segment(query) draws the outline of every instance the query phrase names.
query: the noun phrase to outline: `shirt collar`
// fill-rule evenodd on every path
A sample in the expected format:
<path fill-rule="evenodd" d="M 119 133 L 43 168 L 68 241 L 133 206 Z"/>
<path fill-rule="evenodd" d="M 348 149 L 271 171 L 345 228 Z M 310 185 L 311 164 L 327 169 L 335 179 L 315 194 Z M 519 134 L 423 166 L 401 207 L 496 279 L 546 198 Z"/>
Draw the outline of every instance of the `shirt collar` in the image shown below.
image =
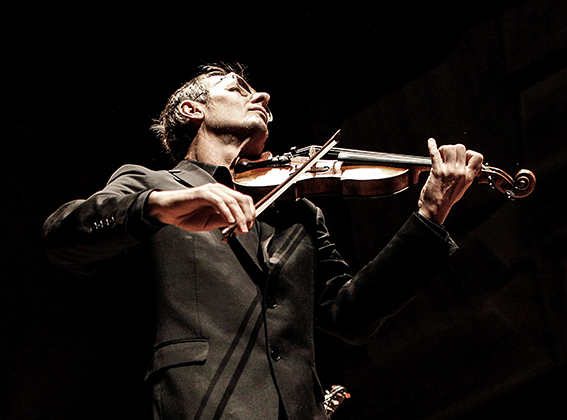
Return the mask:
<path fill-rule="evenodd" d="M 185 161 L 189 162 L 199 167 L 204 170 L 212 176 L 216 181 L 225 185 L 231 188 L 233 187 L 233 183 L 232 178 L 228 169 L 224 166 L 219 166 L 204 162 L 196 161 L 189 159 L 185 159 Z"/>

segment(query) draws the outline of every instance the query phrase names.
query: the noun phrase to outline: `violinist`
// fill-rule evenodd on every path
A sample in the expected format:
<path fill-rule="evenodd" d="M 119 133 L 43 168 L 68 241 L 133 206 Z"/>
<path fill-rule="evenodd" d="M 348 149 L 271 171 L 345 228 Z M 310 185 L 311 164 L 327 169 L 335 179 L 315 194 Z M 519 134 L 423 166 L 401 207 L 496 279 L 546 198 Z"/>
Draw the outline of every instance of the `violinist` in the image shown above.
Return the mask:
<path fill-rule="evenodd" d="M 131 275 L 153 284 L 152 295 L 155 324 L 147 326 L 153 337 L 153 347 L 145 379 L 151 395 L 148 408 L 154 419 L 291 419 L 325 419 L 322 390 L 316 372 L 313 343 L 315 327 L 357 346 L 367 342 L 375 335 L 380 325 L 418 294 L 456 246 L 442 225 L 452 206 L 460 199 L 478 173 L 484 157 L 459 145 L 438 147 L 433 139 L 428 143 L 433 165 L 414 212 L 385 248 L 358 273 L 352 273 L 337 251 L 325 224 L 322 212 L 306 199 L 276 203 L 256 218 L 253 199 L 233 189 L 232 176 L 237 159 L 262 153 L 270 125 L 269 94 L 255 91 L 237 71 L 227 66 L 207 66 L 172 95 L 153 128 L 177 164 L 172 170 L 155 171 L 136 165 L 121 166 L 110 178 L 106 187 L 88 198 L 67 203 L 50 216 L 43 227 L 47 253 L 55 264 L 93 276 L 105 276 L 111 270 L 135 267 Z M 236 223 L 235 235 L 224 243 L 220 228 Z"/>

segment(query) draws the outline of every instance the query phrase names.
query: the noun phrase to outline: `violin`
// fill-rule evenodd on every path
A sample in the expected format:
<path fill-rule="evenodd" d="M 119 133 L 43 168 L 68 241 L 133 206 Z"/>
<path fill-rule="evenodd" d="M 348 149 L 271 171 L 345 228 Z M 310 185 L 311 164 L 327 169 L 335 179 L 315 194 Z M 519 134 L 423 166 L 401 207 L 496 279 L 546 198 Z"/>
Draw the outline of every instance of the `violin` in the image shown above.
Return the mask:
<path fill-rule="evenodd" d="M 323 146 L 309 146 L 298 150 L 294 148 L 283 155 L 274 157 L 268 152 L 263 153 L 260 159 L 251 161 L 243 159 L 237 163 L 233 180 L 237 190 L 251 196 L 256 200 L 262 197 L 256 204 L 257 216 L 278 198 L 287 199 L 327 195 L 349 198 L 356 197 L 382 197 L 396 194 L 419 182 L 420 173 L 431 170 L 432 163 L 430 157 L 426 157 L 338 148 L 334 147 L 340 139 L 340 130 Z M 535 175 L 529 170 L 521 169 L 513 178 L 501 169 L 483 164 L 477 178 L 478 184 L 485 184 L 503 193 L 511 200 L 528 196 L 534 190 L 536 182 Z M 225 229 L 227 233 L 235 228 L 230 227 Z"/>
<path fill-rule="evenodd" d="M 330 195 L 348 198 L 357 197 L 382 197 L 398 193 L 419 182 L 420 173 L 431 170 L 431 159 L 426 157 L 356 150 L 333 147 L 302 176 L 298 179 L 290 193 L 295 197 L 306 197 L 322 195 Z M 266 195 L 275 187 L 282 183 L 313 155 L 316 151 L 320 150 L 321 146 L 309 146 L 298 150 L 294 148 L 289 152 L 281 156 L 272 157 L 269 153 L 264 153 L 262 159 L 254 161 L 240 160 L 235 169 L 234 183 L 237 189 L 254 197 Z M 531 171 L 522 169 L 513 178 L 501 169 L 483 164 L 477 178 L 478 184 L 486 184 L 503 193 L 511 200 L 528 196 L 534 190 L 536 181 L 535 176 Z"/>

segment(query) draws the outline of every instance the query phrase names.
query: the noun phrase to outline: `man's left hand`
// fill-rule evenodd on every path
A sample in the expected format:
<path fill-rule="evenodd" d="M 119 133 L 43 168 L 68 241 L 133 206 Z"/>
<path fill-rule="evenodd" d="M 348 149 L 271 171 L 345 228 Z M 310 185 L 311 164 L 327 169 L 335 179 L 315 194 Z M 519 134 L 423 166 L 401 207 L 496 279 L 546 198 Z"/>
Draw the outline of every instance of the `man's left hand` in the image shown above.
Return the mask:
<path fill-rule="evenodd" d="M 462 196 L 472 183 L 479 172 L 484 159 L 480 153 L 466 149 L 462 144 L 442 146 L 438 148 L 435 139 L 428 139 L 428 146 L 432 162 L 432 168 L 428 178 L 421 192 L 418 204 L 418 213 L 441 225 L 445 220 L 451 208 Z"/>

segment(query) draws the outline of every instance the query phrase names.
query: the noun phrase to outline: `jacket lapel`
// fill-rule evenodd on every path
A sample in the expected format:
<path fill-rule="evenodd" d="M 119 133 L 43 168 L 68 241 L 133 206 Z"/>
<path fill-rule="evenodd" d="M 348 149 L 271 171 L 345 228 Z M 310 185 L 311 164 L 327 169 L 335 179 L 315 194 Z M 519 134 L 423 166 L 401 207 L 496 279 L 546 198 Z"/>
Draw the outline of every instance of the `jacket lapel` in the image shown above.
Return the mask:
<path fill-rule="evenodd" d="M 259 235 L 256 222 L 253 227 L 248 234 L 241 234 L 237 235 L 235 239 L 239 242 L 253 261 L 258 268 L 262 271 L 261 265 L 258 258 L 260 248 Z"/>
<path fill-rule="evenodd" d="M 186 187 L 196 187 L 211 183 L 218 182 L 207 171 L 188 161 L 182 160 L 175 168 L 168 171 L 177 182 Z"/>
<path fill-rule="evenodd" d="M 233 251 L 240 263 L 257 285 L 263 290 L 266 278 L 266 272 L 262 267 L 258 259 L 259 245 L 258 236 L 255 231 L 257 229 L 252 229 L 248 234 L 244 235 L 241 234 L 234 237 L 229 238 L 228 242 Z"/>

